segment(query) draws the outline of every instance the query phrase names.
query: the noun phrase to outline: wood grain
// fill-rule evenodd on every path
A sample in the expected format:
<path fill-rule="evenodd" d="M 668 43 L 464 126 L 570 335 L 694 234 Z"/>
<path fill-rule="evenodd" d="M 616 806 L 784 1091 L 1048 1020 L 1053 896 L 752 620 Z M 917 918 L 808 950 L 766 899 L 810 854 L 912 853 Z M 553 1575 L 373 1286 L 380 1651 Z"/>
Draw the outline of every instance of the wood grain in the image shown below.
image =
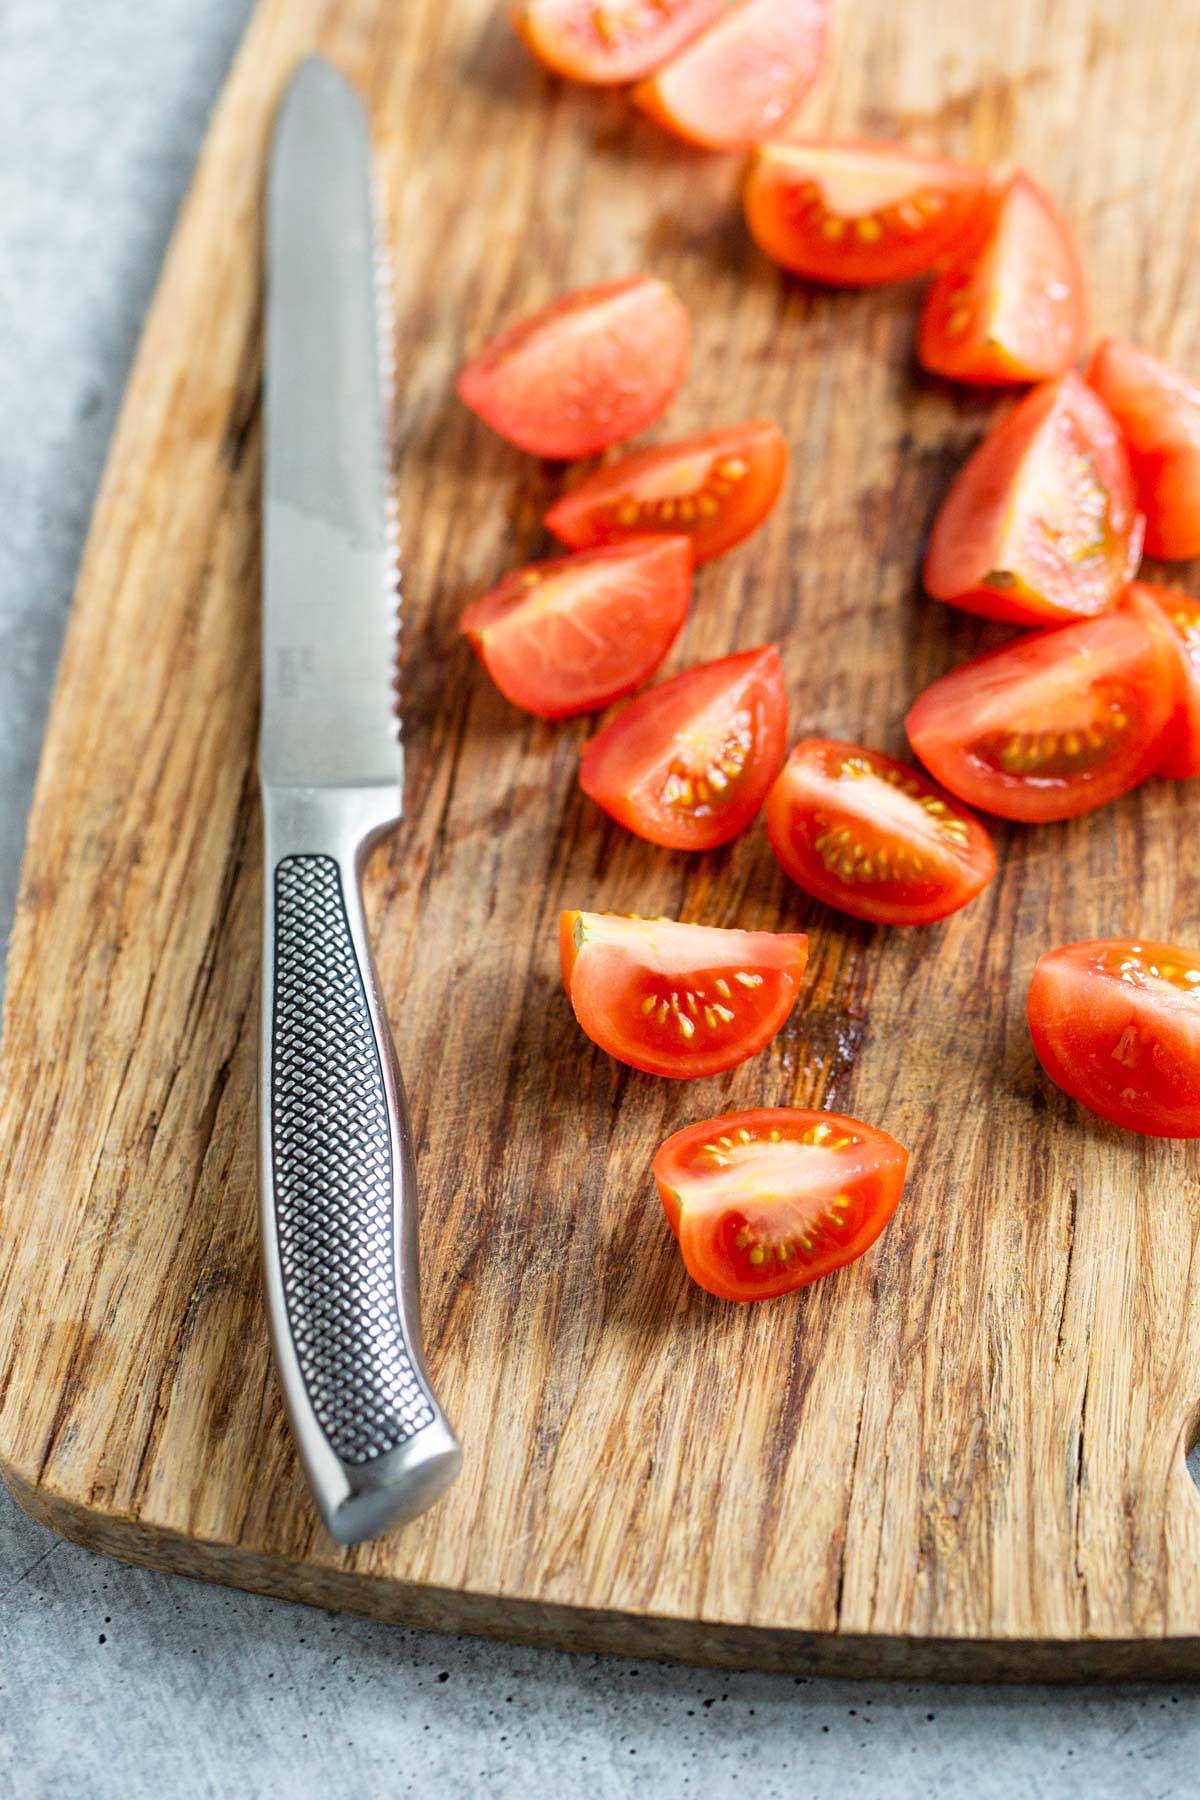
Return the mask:
<path fill-rule="evenodd" d="M 660 436 L 760 413 L 780 420 L 794 452 L 787 500 L 753 542 L 706 570 L 672 666 L 776 637 L 788 672 L 794 727 L 897 747 L 910 697 L 995 632 L 921 597 L 918 558 L 933 510 L 995 403 L 914 372 L 914 290 L 821 294 L 789 281 L 758 257 L 739 222 L 736 163 L 673 146 L 615 96 L 562 88 L 530 64 L 490 0 L 263 0 L 217 114 L 149 316 L 89 539 L 38 785 L 10 962 L 0 1107 L 0 1462 L 21 1503 L 63 1533 L 121 1556 L 380 1616 L 547 1641 L 778 1667 L 976 1675 L 1200 1673 L 1200 1505 L 1183 1463 L 1200 1406 L 1197 1148 L 1132 1139 L 1082 1114 L 1038 1074 L 1022 1018 L 1028 974 L 1048 944 L 1111 932 L 1200 941 L 1195 792 L 1157 783 L 1088 820 L 1000 832 L 1001 879 L 968 910 L 936 929 L 888 932 L 841 920 L 787 887 L 759 826 L 725 851 L 689 859 L 653 850 L 606 822 L 574 784 L 585 723 L 550 728 L 507 707 L 455 633 L 464 602 L 543 544 L 538 517 L 559 476 L 492 438 L 452 397 L 457 362 L 500 322 L 565 288 L 647 266 L 675 283 L 695 321 L 694 371 Z M 434 1378 L 467 1450 L 463 1478 L 430 1515 L 379 1543 L 341 1552 L 323 1538 L 300 1481 L 271 1374 L 258 1287 L 253 1122 L 260 836 L 255 781 L 259 461 L 259 204 L 265 129 L 287 71 L 318 43 L 362 84 L 371 106 L 398 266 L 400 418 L 393 450 L 405 535 L 407 818 L 371 866 L 369 898 L 420 1150 L 425 1325 Z M 1036 170 L 1077 224 L 1101 324 L 1199 369 L 1200 42 L 1188 0 L 1134 13 L 1120 0 L 1012 0 L 984 33 L 968 9 L 862 0 L 840 8 L 834 68 L 808 114 L 813 127 L 891 135 Z M 647 1164 L 663 1135 L 689 1120 L 739 1105 L 827 1101 L 883 1125 L 914 1152 L 907 1201 L 871 1258 L 785 1302 L 737 1310 L 689 1286 L 662 1221 Z M 557 981 L 554 921 L 565 904 L 813 932 L 805 999 L 769 1053 L 726 1076 L 682 1086 L 625 1071 L 579 1037 Z"/>

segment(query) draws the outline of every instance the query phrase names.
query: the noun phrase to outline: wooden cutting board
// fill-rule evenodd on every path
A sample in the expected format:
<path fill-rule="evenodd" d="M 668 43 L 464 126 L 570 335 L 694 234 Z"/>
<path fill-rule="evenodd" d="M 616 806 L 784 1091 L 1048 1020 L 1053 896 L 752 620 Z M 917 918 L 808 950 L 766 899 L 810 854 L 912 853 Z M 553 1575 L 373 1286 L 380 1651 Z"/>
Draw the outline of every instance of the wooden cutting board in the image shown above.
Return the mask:
<path fill-rule="evenodd" d="M 455 633 L 463 604 L 506 568 L 546 549 L 538 518 L 559 477 L 490 436 L 452 396 L 455 366 L 495 326 L 561 290 L 646 266 L 676 284 L 695 321 L 694 371 L 662 434 L 762 413 L 780 420 L 795 456 L 785 502 L 751 543 L 705 571 L 672 666 L 777 638 L 789 673 L 793 727 L 899 748 L 905 704 L 990 632 L 921 596 L 918 559 L 932 513 L 996 403 L 915 372 L 913 289 L 838 295 L 793 284 L 756 254 L 739 218 L 737 161 L 675 146 L 614 96 L 567 88 L 538 72 L 489 0 L 263 0 L 215 118 L 145 331 L 87 548 L 36 795 L 10 964 L 0 1117 L 3 1182 L 0 1461 L 20 1502 L 61 1533 L 124 1558 L 382 1617 L 545 1642 L 788 1668 L 965 1676 L 1200 1673 L 1200 1505 L 1183 1463 L 1200 1405 L 1198 1150 L 1123 1136 L 1070 1104 L 1039 1075 L 1023 1021 L 1025 985 L 1042 948 L 1112 932 L 1200 941 L 1200 786 L 1154 784 L 1090 819 L 1042 829 L 999 828 L 1002 875 L 973 906 L 937 929 L 872 930 L 817 908 L 782 880 L 760 826 L 723 852 L 689 859 L 655 850 L 607 823 L 574 783 L 585 721 L 550 728 L 508 707 Z M 399 422 L 393 450 L 405 539 L 407 818 L 371 867 L 369 898 L 420 1150 L 425 1324 L 434 1379 L 466 1447 L 462 1480 L 429 1515 L 374 1545 L 339 1551 L 323 1537 L 297 1472 L 268 1359 L 256 1255 L 254 1137 L 260 838 L 255 778 L 259 466 L 259 199 L 271 107 L 298 55 L 324 47 L 369 96 L 397 259 Z M 1076 222 L 1099 322 L 1199 370 L 1200 42 L 1190 1 L 1010 0 L 999 16 L 925 0 L 842 0 L 833 68 L 808 110 L 812 129 L 894 136 L 1037 171 Z M 787 1301 L 741 1309 L 710 1300 L 685 1280 L 648 1173 L 653 1148 L 682 1123 L 735 1106 L 831 1103 L 886 1127 L 914 1153 L 906 1202 L 870 1258 Z M 805 999 L 770 1051 L 726 1076 L 682 1086 L 627 1072 L 581 1039 L 559 987 L 555 932 L 559 908 L 578 905 L 813 932 Z"/>

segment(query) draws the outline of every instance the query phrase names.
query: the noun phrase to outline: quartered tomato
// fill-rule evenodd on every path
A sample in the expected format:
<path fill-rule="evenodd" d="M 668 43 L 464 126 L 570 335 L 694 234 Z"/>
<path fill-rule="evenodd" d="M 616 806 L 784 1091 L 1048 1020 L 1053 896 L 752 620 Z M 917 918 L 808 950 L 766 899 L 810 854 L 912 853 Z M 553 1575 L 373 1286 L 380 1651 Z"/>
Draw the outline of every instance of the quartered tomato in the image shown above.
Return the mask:
<path fill-rule="evenodd" d="M 600 469 L 562 497 L 546 514 L 545 525 L 564 542 L 576 548 L 614 542 L 648 531 L 682 531 L 691 537 L 696 563 L 710 561 L 747 537 L 767 515 L 778 498 L 787 469 L 787 445 L 778 427 L 769 421 L 757 421 L 711 430 L 683 441 L 637 451 Z"/>
<path fill-rule="evenodd" d="M 784 760 L 787 726 L 786 690 L 778 650 L 772 645 L 693 667 L 641 694 L 585 747 L 580 768 L 580 786 L 612 817 L 643 838 L 669 849 L 708 850 L 733 839 L 756 815 Z"/>
<path fill-rule="evenodd" d="M 533 564 L 514 572 L 465 610 L 461 627 L 502 692 L 515 704 L 548 720 L 599 709 L 641 685 L 661 663 L 686 616 L 691 598 L 691 548 L 686 537 L 659 536 L 631 540 L 626 544 Z"/>
<path fill-rule="evenodd" d="M 1081 263 L 1071 233 L 1052 201 L 1026 176 L 1020 174 L 980 209 L 976 221 L 934 281 L 923 307 L 918 334 L 918 358 L 928 370 L 966 383 L 1001 384 L 1040 380 L 1065 372 L 1082 354 L 1086 332 L 1085 286 Z"/>
<path fill-rule="evenodd" d="M 915 767 L 861 746 L 813 738 L 797 744 L 768 798 L 766 821 L 771 843 L 786 874 L 813 897 L 862 919 L 894 924 L 922 924 L 940 920 L 965 905 L 993 878 L 997 864 L 990 836 L 968 811 Z"/>
<path fill-rule="evenodd" d="M 612 84 L 638 80 L 674 53 L 722 11 L 728 0 L 512 0 L 509 11 L 514 25 L 538 59 L 555 72 L 580 82 Z"/>
<path fill-rule="evenodd" d="M 1168 739 L 1170 748 L 1157 773 L 1175 780 L 1200 775 L 1200 600 L 1173 589 L 1136 582 L 1129 590 L 1130 601 L 1157 608 L 1171 629 L 1178 650 L 1181 682 L 1180 704 L 1176 724 Z"/>
<path fill-rule="evenodd" d="M 1200 952 L 1162 943 L 1101 940 L 1071 944 L 1044 954 L 1037 963 L 1028 995 L 1028 1018 L 1037 1056 L 1050 1077 L 1072 1097 L 1115 1124 L 1140 1133 L 1172 1138 L 1200 1136 Z"/>
<path fill-rule="evenodd" d="M 702 1077 L 730 1068 L 761 1050 L 777 1033 L 795 1002 L 807 957 L 807 937 L 714 928 L 662 919 L 648 920 L 613 914 L 574 911 L 561 914 L 560 949 L 564 984 L 581 1028 L 598 1046 L 622 1062 L 651 1074 L 679 1078 Z"/>
<path fill-rule="evenodd" d="M 985 192 L 986 178 L 980 171 L 884 141 L 811 139 L 765 143 L 753 160 L 743 196 L 750 233 L 767 255 L 788 270 L 815 281 L 838 285 L 865 286 L 905 280 L 929 270 L 962 234 Z"/>
<path fill-rule="evenodd" d="M 1072 371 L 1032 392 L 990 432 L 959 473 L 935 521 L 924 568 L 925 585 L 932 596 L 988 618 L 1015 623 L 1041 624 L 1093 615 L 1111 608 L 1138 564 L 1142 532 L 1127 455 L 1116 422 L 1089 387 Z"/>
<path fill-rule="evenodd" d="M 645 428 L 661 414 L 682 383 L 688 365 L 690 329 L 687 313 L 671 288 L 663 281 L 640 275 L 573 292 L 500 332 L 461 370 L 456 387 L 464 402 L 505 439 L 538 456 L 569 459 L 589 456 Z"/>
<path fill-rule="evenodd" d="M 909 1153 L 882 1131 L 839 1113 L 763 1108 L 700 1122 L 666 1139 L 653 1160 L 653 1170 L 668 1221 L 676 1235 L 687 1271 L 699 1285 L 720 1298 L 742 1301 L 772 1298 L 801 1287 L 863 1255 L 888 1224 L 900 1199 Z"/>
<path fill-rule="evenodd" d="M 1132 788 L 1159 767 L 1181 698 L 1178 659 L 1165 624 L 1135 604 L 1088 621 L 1028 635 L 957 668 L 926 689 L 907 716 L 906 729 L 915 752 L 940 783 L 969 804 L 1010 819 L 1036 822 L 1063 819 L 1090 811 Z"/>
<path fill-rule="evenodd" d="M 1150 555 L 1172 561 L 1200 556 L 1200 385 L 1134 345 L 1108 337 L 1098 345 L 1087 371 L 1087 379 L 1118 421 L 1129 448 L 1139 504 L 1146 516 L 1146 551 Z"/>
<path fill-rule="evenodd" d="M 731 149 L 753 146 L 780 129 L 808 93 L 825 61 L 830 0 L 736 0 L 715 23 L 709 25 L 692 42 L 634 90 L 634 101 L 659 123 L 688 141 L 706 148 Z"/>

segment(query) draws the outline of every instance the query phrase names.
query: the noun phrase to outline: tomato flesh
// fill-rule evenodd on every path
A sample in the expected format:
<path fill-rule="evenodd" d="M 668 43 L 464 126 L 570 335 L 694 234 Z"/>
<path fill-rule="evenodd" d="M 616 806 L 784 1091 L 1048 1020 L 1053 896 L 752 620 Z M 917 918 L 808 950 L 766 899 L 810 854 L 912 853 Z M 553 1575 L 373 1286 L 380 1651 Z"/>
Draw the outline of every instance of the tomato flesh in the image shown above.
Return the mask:
<path fill-rule="evenodd" d="M 834 285 L 865 286 L 906 280 L 929 270 L 961 236 L 985 192 L 986 178 L 980 171 L 890 143 L 812 139 L 779 141 L 762 146 L 752 164 L 743 195 L 748 228 L 761 249 L 784 268 L 811 280 Z"/>
<path fill-rule="evenodd" d="M 783 486 L 788 458 L 786 442 L 778 427 L 767 420 L 716 429 L 682 441 L 637 451 L 596 471 L 556 502 L 545 515 L 545 526 L 564 542 L 576 548 L 615 542 L 649 531 L 684 532 L 691 538 L 696 564 L 710 561 L 750 535 L 772 509 Z"/>
<path fill-rule="evenodd" d="M 1169 1137 L 1200 1137 L 1200 952 L 1162 943 L 1099 940 L 1066 945 L 1040 957 L 1029 988 L 1028 1017 L 1036 1052 L 1045 1070 L 1069 1095 L 1111 1122 L 1138 1133 Z"/>
<path fill-rule="evenodd" d="M 1182 560 L 1200 556 L 1200 386 L 1133 344 L 1107 337 L 1098 345 L 1087 371 L 1087 379 L 1119 422 L 1129 448 L 1139 504 L 1146 515 L 1146 552 L 1167 560 Z"/>
<path fill-rule="evenodd" d="M 1181 687 L 1177 722 L 1169 737 L 1169 751 L 1157 772 L 1171 779 L 1184 779 L 1200 775 L 1200 600 L 1173 589 L 1136 582 L 1129 590 L 1131 603 L 1138 600 L 1157 609 L 1171 630 L 1178 652 Z"/>
<path fill-rule="evenodd" d="M 827 48 L 829 0 L 740 0 L 634 90 L 634 101 L 658 122 L 688 142 L 712 149 L 747 148 L 778 132 L 802 102 L 823 67 Z"/>
<path fill-rule="evenodd" d="M 726 1070 L 760 1051 L 777 1033 L 795 1002 L 807 957 L 807 936 L 720 929 L 662 919 L 648 920 L 620 915 L 574 911 L 561 914 L 560 953 L 565 987 L 580 1026 L 599 1047 L 622 1062 L 648 1073 L 684 1080 Z"/>
<path fill-rule="evenodd" d="M 926 689 L 909 713 L 905 726 L 914 751 L 939 782 L 966 803 L 1012 820 L 1036 822 L 1064 819 L 1088 812 L 1132 788 L 1158 767 L 1176 717 L 1180 696 L 1179 662 L 1165 624 L 1133 600 L 1128 607 L 1094 619 L 1028 635 L 957 668 Z"/>
<path fill-rule="evenodd" d="M 1127 454 L 1117 424 L 1089 387 L 1073 371 L 1031 392 L 990 432 L 959 473 L 935 521 L 924 568 L 925 585 L 933 597 L 980 615 L 1005 622 L 1039 624 L 1095 615 L 1112 607 L 1138 564 L 1142 531 Z"/>
<path fill-rule="evenodd" d="M 461 626 L 499 689 L 515 704 L 548 720 L 599 709 L 643 684 L 661 663 L 687 615 L 691 594 L 691 548 L 686 537 L 658 536 L 530 565 L 514 572 L 465 610 Z"/>
<path fill-rule="evenodd" d="M 640 275 L 580 290 L 563 297 L 496 334 L 461 370 L 456 387 L 462 400 L 497 433 L 522 449 L 546 458 L 571 459 L 592 455 L 647 427 L 663 412 L 683 381 L 689 358 L 690 328 L 687 313 L 671 288 L 662 280 Z"/>
<path fill-rule="evenodd" d="M 786 749 L 787 707 L 785 683 L 778 650 L 772 645 L 693 667 L 641 694 L 585 747 L 579 772 L 580 787 L 614 819 L 646 840 L 674 850 L 707 850 L 732 840 L 755 818 L 782 764 Z"/>
<path fill-rule="evenodd" d="M 1066 371 L 1082 355 L 1086 334 L 1085 283 L 1073 236 L 1052 202 L 1028 177 L 1019 174 L 978 213 L 975 223 L 934 281 L 923 307 L 918 334 L 918 360 L 931 372 L 962 381 L 984 384 L 1018 383 L 1049 378 Z"/>
<path fill-rule="evenodd" d="M 744 1301 L 772 1298 L 804 1286 L 861 1256 L 879 1236 L 899 1204 L 909 1153 L 886 1133 L 844 1115 L 789 1108 L 763 1108 L 700 1122 L 666 1139 L 653 1160 L 653 1170 L 668 1221 L 676 1236 L 688 1274 L 703 1288 L 721 1298 Z"/>
<path fill-rule="evenodd" d="M 662 63 L 721 13 L 728 0 L 515 0 L 509 9 L 513 24 L 537 58 L 552 71 L 573 80 L 595 84 L 612 84 L 636 81 Z"/>
<path fill-rule="evenodd" d="M 970 902 L 993 877 L 997 863 L 991 839 L 975 818 L 919 769 L 862 746 L 812 738 L 796 745 L 767 802 L 767 829 L 776 855 L 788 876 L 813 897 L 857 917 L 877 922 L 914 925 L 940 920 Z"/>

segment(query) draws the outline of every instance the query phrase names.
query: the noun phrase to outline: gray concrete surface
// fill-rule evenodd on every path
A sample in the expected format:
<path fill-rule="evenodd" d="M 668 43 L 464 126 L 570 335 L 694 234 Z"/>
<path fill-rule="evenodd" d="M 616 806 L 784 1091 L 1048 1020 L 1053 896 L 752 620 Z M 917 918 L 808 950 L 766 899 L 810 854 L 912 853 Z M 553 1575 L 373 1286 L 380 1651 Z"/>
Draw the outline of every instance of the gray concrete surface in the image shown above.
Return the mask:
<path fill-rule="evenodd" d="M 1000 1690 L 830 1683 L 573 1657 L 387 1628 L 122 1567 L 54 1540 L 0 1494 L 0 1793 L 22 1800 L 64 1795 L 142 1800 L 275 1796 L 305 1800 L 345 1788 L 365 1796 L 697 1796 L 840 1796 L 842 1800 L 884 1800 L 890 1796 L 1172 1796 L 1196 1791 L 1200 1717 L 1195 1689 Z M 11 916 L 22 832 L 60 636 L 92 498 L 139 323 L 210 106 L 250 4 L 242 0 L 0 0 L 0 928 Z"/>

